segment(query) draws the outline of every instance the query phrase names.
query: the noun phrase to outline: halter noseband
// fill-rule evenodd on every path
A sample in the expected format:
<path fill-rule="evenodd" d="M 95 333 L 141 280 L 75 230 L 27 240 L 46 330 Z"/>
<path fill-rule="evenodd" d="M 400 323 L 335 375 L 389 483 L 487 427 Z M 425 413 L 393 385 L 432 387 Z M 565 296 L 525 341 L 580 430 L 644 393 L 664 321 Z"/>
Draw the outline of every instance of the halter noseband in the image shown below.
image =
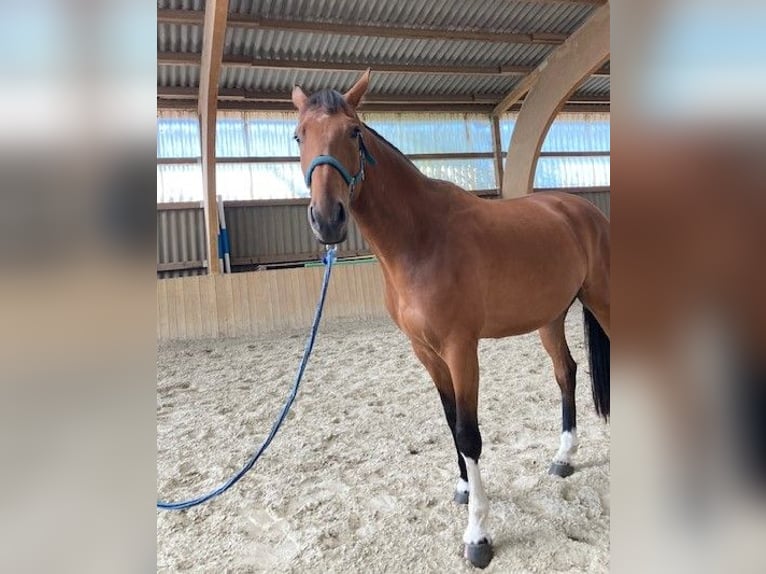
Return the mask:
<path fill-rule="evenodd" d="M 360 167 L 358 172 L 352 176 L 342 163 L 333 156 L 327 155 L 320 155 L 314 158 L 308 167 L 305 178 L 306 185 L 310 188 L 312 175 L 315 168 L 321 165 L 329 165 L 335 169 L 341 176 L 350 189 L 350 200 L 353 196 L 355 186 L 365 178 L 365 162 L 375 166 L 376 162 L 367 149 L 360 133 L 357 137 L 359 147 Z"/>

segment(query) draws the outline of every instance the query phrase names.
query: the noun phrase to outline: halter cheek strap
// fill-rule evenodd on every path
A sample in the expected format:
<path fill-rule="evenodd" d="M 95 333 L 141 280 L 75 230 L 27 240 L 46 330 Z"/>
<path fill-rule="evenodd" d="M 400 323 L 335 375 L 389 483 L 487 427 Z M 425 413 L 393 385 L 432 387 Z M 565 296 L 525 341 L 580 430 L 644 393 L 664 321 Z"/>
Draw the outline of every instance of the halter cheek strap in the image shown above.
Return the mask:
<path fill-rule="evenodd" d="M 341 176 L 349 188 L 352 197 L 355 186 L 364 179 L 365 173 L 365 162 L 375 166 L 376 161 L 368 151 L 360 134 L 357 138 L 359 145 L 360 168 L 358 172 L 352 176 L 342 163 L 333 156 L 327 155 L 320 155 L 314 158 L 308 167 L 305 178 L 306 185 L 310 188 L 313 171 L 320 165 L 328 165 L 334 168 Z"/>

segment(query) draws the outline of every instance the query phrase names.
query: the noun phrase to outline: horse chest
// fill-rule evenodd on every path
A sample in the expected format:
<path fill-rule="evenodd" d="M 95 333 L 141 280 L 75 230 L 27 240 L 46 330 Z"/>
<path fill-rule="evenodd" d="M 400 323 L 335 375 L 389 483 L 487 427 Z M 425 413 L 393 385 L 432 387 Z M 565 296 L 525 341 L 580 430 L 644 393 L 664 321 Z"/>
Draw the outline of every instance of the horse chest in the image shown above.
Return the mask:
<path fill-rule="evenodd" d="M 388 312 L 395 324 L 413 341 L 417 341 L 430 347 L 436 348 L 440 346 L 439 342 L 444 334 L 450 330 L 448 315 L 449 308 L 439 304 L 437 298 L 424 297 L 422 291 L 410 290 L 399 288 L 387 282 L 385 301 Z"/>

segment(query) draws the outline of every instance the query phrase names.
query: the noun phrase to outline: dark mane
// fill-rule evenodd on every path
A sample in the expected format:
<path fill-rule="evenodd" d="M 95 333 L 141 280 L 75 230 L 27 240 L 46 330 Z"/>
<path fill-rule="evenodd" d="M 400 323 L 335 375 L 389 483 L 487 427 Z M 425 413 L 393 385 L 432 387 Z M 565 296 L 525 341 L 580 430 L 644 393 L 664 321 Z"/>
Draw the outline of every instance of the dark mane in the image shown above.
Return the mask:
<path fill-rule="evenodd" d="M 342 111 L 347 112 L 351 111 L 350 107 L 338 91 L 331 89 L 324 89 L 314 93 L 308 98 L 307 109 L 321 110 L 330 114 L 334 114 Z"/>

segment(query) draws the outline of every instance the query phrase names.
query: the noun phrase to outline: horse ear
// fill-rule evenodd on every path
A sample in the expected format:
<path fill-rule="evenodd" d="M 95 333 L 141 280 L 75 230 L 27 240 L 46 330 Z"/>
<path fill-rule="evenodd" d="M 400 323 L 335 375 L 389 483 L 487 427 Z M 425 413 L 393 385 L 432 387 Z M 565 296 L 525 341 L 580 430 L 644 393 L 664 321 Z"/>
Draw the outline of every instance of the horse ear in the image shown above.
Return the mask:
<path fill-rule="evenodd" d="M 308 99 L 308 97 L 299 85 L 295 85 L 293 89 L 291 97 L 293 103 L 298 110 L 301 110 L 305 105 Z"/>
<path fill-rule="evenodd" d="M 359 79 L 343 96 L 346 102 L 351 105 L 352 108 L 356 108 L 359 104 L 366 92 L 368 88 L 371 70 L 368 68 Z"/>

